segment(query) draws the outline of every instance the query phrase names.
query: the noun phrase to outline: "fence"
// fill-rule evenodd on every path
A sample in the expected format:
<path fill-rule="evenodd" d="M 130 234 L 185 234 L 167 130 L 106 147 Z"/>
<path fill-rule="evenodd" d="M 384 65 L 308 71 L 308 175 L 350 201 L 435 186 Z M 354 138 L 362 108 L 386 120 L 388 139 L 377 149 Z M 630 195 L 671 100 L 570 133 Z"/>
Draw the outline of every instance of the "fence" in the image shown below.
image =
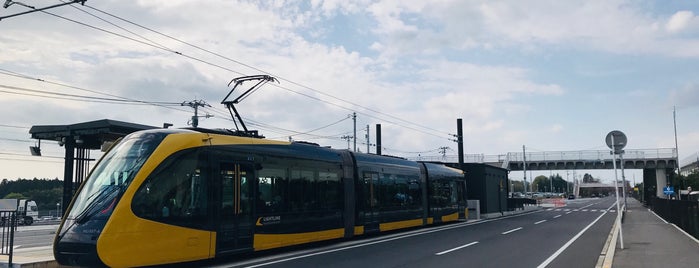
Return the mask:
<path fill-rule="evenodd" d="M 513 211 L 517 209 L 524 209 L 524 205 L 537 205 L 537 200 L 533 199 L 525 198 L 508 198 L 507 201 L 507 207 L 508 211 Z"/>
<path fill-rule="evenodd" d="M 16 229 L 17 225 L 16 215 L 16 211 L 0 211 L 0 255 L 9 255 L 8 263 L 8 267 L 12 267 L 13 254 L 14 242 L 14 233 Z"/>
<path fill-rule="evenodd" d="M 694 201 L 674 200 L 654 198 L 651 201 L 652 210 L 661 217 L 667 221 L 676 225 L 694 237 L 699 239 L 699 202 Z"/>

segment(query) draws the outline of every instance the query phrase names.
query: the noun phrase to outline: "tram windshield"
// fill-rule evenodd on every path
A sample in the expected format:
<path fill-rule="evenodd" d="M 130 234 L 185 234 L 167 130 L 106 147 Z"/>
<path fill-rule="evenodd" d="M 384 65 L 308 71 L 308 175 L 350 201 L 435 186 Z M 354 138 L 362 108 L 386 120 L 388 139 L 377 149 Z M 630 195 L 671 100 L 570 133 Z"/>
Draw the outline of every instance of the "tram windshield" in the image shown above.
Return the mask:
<path fill-rule="evenodd" d="M 128 136 L 114 148 L 107 153 L 94 169 L 77 195 L 75 202 L 68 215 L 69 219 L 74 219 L 80 222 L 88 220 L 99 213 L 108 215 L 116 204 L 118 198 L 132 180 L 138 171 L 167 134 L 161 133 L 140 132 Z"/>

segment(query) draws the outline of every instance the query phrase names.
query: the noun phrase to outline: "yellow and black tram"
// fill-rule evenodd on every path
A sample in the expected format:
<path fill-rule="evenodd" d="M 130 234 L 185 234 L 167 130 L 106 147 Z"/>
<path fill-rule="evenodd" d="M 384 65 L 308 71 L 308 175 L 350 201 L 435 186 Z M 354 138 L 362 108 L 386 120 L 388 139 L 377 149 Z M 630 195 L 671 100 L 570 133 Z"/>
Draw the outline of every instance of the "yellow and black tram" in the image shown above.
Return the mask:
<path fill-rule="evenodd" d="M 438 164 L 415 162 L 393 157 L 356 153 L 346 150 L 337 150 L 306 143 L 277 141 L 232 135 L 225 130 L 197 129 L 163 129 L 142 131 L 128 135 L 104 156 L 78 190 L 56 235 L 54 245 L 55 259 L 62 265 L 97 266 L 143 266 L 192 261 L 319 241 L 458 220 L 466 215 L 465 180 L 462 171 Z"/>

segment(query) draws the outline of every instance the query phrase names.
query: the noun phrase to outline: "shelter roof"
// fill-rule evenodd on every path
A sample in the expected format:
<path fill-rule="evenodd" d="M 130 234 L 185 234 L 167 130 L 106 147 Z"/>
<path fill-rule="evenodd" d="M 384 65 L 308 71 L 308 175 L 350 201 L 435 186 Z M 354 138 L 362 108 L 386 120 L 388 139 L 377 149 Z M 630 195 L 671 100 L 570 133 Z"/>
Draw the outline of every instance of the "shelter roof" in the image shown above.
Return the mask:
<path fill-rule="evenodd" d="M 93 121 L 67 125 L 33 125 L 29 131 L 33 139 L 46 140 L 53 140 L 64 143 L 67 137 L 74 139 L 76 144 L 76 148 L 95 149 L 99 149 L 103 142 L 108 141 L 113 141 L 119 138 L 136 131 L 158 128 L 153 126 L 144 125 L 125 122 L 107 119 Z"/>

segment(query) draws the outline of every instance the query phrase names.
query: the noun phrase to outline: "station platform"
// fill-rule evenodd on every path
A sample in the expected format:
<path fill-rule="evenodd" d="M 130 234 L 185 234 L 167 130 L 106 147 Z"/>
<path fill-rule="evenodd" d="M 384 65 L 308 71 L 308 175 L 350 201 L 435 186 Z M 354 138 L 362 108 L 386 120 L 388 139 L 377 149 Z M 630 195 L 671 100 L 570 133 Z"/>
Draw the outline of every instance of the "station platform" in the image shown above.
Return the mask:
<path fill-rule="evenodd" d="M 45 246 L 41 247 L 32 247 L 23 249 L 19 248 L 14 250 L 12 264 L 11 268 L 44 268 L 65 267 L 58 264 L 54 259 L 52 246 Z M 0 255 L 0 268 L 8 268 L 9 256 L 5 255 Z"/>
<path fill-rule="evenodd" d="M 699 267 L 699 240 L 693 237 L 674 225 L 665 221 L 643 205 L 637 199 L 627 198 L 627 209 L 621 227 L 624 245 L 623 250 L 618 239 L 615 247 L 610 247 L 607 256 L 613 256 L 613 259 L 605 261 L 604 267 L 624 268 L 629 267 L 655 267 L 694 268 Z"/>

